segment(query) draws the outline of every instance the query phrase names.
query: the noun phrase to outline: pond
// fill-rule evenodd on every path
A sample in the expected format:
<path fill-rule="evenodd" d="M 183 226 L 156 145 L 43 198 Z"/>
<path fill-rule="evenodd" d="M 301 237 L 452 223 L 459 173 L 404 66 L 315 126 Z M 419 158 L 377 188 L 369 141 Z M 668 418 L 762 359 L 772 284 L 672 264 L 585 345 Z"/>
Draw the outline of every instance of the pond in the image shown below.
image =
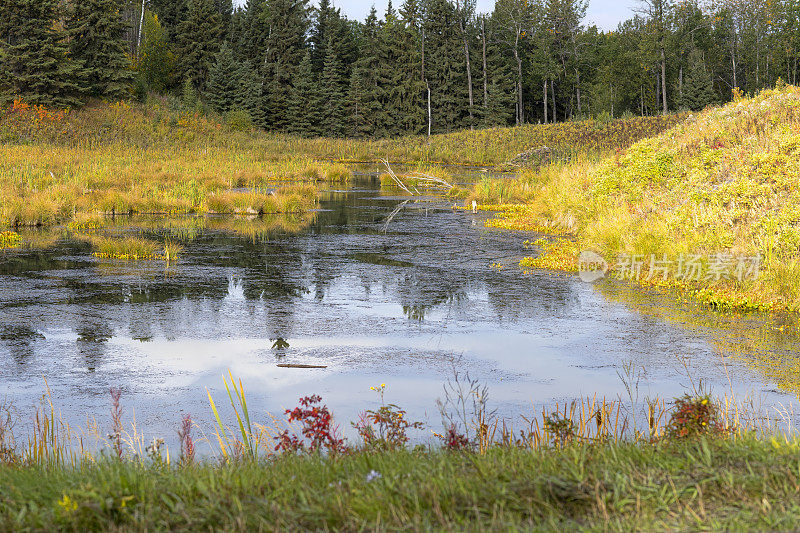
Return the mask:
<path fill-rule="evenodd" d="M 792 405 L 799 344 L 791 338 L 772 332 L 772 318 L 714 314 L 668 296 L 608 282 L 590 285 L 573 276 L 542 272 L 522 273 L 516 263 L 531 252 L 523 243 L 533 235 L 483 228 L 484 215 L 452 209 L 452 202 L 432 198 L 412 199 L 390 196 L 371 183 L 344 191 L 326 191 L 316 215 L 294 228 L 278 227 L 243 236 L 211 224 L 177 235 L 185 249 L 177 262 L 99 260 L 84 242 L 56 236 L 43 250 L 0 251 L 0 397 L 14 402 L 23 428 L 47 386 L 62 416 L 80 428 L 95 419 L 101 428 L 110 428 L 110 387 L 121 388 L 125 424 L 135 421 L 139 432 L 173 441 L 182 415 L 188 413 L 208 432 L 214 428 L 206 390 L 222 405 L 228 404 L 222 377 L 228 371 L 243 381 L 252 418 L 259 423 L 296 405 L 299 397 L 319 393 L 347 434 L 360 411 L 378 406 L 381 398 L 369 388 L 386 383 L 385 400 L 407 409 L 408 417 L 429 424 L 413 438 L 424 443 L 443 426 L 436 402 L 455 369 L 488 386 L 491 406 L 503 417 L 514 418 L 554 403 L 587 396 L 628 397 L 625 382 L 638 381 L 639 396 L 673 398 L 686 392 L 701 379 L 716 393 L 734 392 L 740 399 L 747 395 L 766 408 Z M 278 364 L 321 366 L 325 368 L 285 368 Z"/>

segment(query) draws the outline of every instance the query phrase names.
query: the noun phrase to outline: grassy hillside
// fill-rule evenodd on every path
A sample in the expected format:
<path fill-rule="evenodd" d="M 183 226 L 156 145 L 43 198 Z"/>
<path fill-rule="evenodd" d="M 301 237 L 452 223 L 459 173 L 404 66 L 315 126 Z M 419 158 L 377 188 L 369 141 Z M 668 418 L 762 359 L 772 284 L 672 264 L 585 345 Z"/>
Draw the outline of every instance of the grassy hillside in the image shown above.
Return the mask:
<path fill-rule="evenodd" d="M 551 256 L 525 262 L 530 267 L 554 265 L 575 269 L 577 251 L 587 249 L 602 253 L 613 267 L 619 257 L 639 255 L 644 261 L 641 278 L 647 278 L 652 254 L 659 260 L 666 258 L 677 268 L 680 257 L 701 256 L 704 274 L 699 283 L 651 278 L 650 283 L 685 286 L 709 302 L 724 307 L 798 310 L 800 306 L 800 119 L 800 88 L 784 86 L 699 113 L 660 135 L 639 142 L 623 152 L 599 162 L 584 161 L 527 173 L 514 183 L 487 182 L 479 185 L 473 193 L 483 203 L 499 202 L 498 189 L 505 193 L 505 212 L 494 225 L 571 235 L 574 240 L 544 244 Z M 737 257 L 761 258 L 761 273 L 757 279 L 747 275 L 741 282 L 736 274 Z M 714 266 L 724 263 L 728 267 L 727 276 Z"/>
<path fill-rule="evenodd" d="M 548 147 L 551 161 L 561 162 L 588 155 L 596 156 L 626 148 L 637 141 L 657 134 L 684 120 L 683 114 L 651 117 L 633 117 L 603 122 L 592 120 L 565 122 L 554 124 L 530 124 L 517 127 L 504 127 L 461 131 L 433 136 L 429 139 L 424 136 L 413 136 L 394 139 L 361 140 L 345 139 L 302 139 L 270 134 L 268 143 L 277 151 L 297 150 L 316 157 L 352 161 L 373 161 L 380 157 L 403 163 L 452 164 L 470 166 L 503 166 L 520 154 L 529 150 Z"/>

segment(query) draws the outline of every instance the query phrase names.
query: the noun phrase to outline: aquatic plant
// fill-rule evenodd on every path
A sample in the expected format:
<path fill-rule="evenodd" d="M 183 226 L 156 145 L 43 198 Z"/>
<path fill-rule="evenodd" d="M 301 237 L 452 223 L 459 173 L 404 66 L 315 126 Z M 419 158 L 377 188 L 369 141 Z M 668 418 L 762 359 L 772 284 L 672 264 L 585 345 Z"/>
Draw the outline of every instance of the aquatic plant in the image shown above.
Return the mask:
<path fill-rule="evenodd" d="M 160 259 L 164 257 L 158 254 L 161 246 L 157 242 L 137 237 L 128 237 L 116 238 L 91 235 L 81 235 L 80 238 L 89 242 L 96 251 L 91 254 L 95 257 L 105 259 L 136 260 L 143 260 Z"/>
<path fill-rule="evenodd" d="M 177 259 L 179 255 L 183 250 L 183 246 L 169 240 L 166 240 L 164 244 L 164 251 L 163 256 L 164 260 L 169 261 L 173 261 Z"/>
<path fill-rule="evenodd" d="M 21 241 L 20 236 L 18 233 L 11 231 L 0 232 L 0 249 L 9 248 L 14 248 L 19 247 Z"/>

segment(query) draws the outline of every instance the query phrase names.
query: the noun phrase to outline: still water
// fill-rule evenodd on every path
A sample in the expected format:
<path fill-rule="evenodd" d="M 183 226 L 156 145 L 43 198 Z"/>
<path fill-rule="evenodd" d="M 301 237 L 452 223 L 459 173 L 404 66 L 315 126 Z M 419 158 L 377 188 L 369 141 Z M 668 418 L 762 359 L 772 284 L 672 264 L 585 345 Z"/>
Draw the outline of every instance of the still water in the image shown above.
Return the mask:
<path fill-rule="evenodd" d="M 206 389 L 222 404 L 228 403 L 221 375 L 228 372 L 243 380 L 253 421 L 267 422 L 266 413 L 293 407 L 300 396 L 320 394 L 346 432 L 360 411 L 380 404 L 370 387 L 386 383 L 386 400 L 404 407 L 412 419 L 426 422 L 429 429 L 414 435 L 417 442 L 430 439 L 430 429 L 442 431 L 436 401 L 455 368 L 489 386 L 491 407 L 511 419 L 547 404 L 590 395 L 628 398 L 620 375 L 627 364 L 636 368 L 640 396 L 676 397 L 702 378 L 715 393 L 751 394 L 763 407 L 789 406 L 795 397 L 791 366 L 797 367 L 798 344 L 775 333 L 765 318 L 715 315 L 663 295 L 645 293 L 608 282 L 589 286 L 574 276 L 519 272 L 518 259 L 533 252 L 522 244 L 533 235 L 484 229 L 483 215 L 454 210 L 447 201 L 390 197 L 371 186 L 325 193 L 318 213 L 297 231 L 277 230 L 242 237 L 212 226 L 178 236 L 185 249 L 177 263 L 108 261 L 93 258 L 88 245 L 62 236 L 40 251 L 0 251 L 0 399 L 12 400 L 21 414 L 41 399 L 47 381 L 55 406 L 78 427 L 95 417 L 100 427 L 109 427 L 109 387 L 121 388 L 125 421 L 147 435 L 173 439 L 182 414 L 188 413 L 207 430 L 213 429 Z M 322 368 L 281 368 L 285 363 L 326 366 Z"/>

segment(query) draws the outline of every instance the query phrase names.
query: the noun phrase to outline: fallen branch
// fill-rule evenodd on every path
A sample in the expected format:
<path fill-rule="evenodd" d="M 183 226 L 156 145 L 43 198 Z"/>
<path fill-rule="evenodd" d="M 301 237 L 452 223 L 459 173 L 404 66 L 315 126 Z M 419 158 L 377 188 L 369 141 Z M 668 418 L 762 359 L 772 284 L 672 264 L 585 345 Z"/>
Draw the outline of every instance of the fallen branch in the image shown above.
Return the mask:
<path fill-rule="evenodd" d="M 414 195 L 403 183 L 396 175 L 391 168 L 388 160 L 383 159 L 382 161 L 386 167 L 389 174 L 398 186 L 409 194 Z"/>
<path fill-rule="evenodd" d="M 453 190 L 454 186 L 445 180 L 425 173 L 407 175 L 406 178 L 415 180 L 418 182 L 423 182 L 431 184 L 434 186 L 449 190 Z M 397 186 L 409 194 L 418 196 L 421 195 L 418 189 L 412 185 L 409 185 L 414 189 L 413 193 L 401 178 L 397 176 L 391 168 L 388 160 L 382 158 L 382 162 L 385 166 L 390 177 L 393 179 Z"/>
<path fill-rule="evenodd" d="M 411 200 L 406 200 L 398 205 L 394 210 L 387 218 L 383 227 L 383 232 L 386 233 L 389 224 L 393 219 Z"/>

